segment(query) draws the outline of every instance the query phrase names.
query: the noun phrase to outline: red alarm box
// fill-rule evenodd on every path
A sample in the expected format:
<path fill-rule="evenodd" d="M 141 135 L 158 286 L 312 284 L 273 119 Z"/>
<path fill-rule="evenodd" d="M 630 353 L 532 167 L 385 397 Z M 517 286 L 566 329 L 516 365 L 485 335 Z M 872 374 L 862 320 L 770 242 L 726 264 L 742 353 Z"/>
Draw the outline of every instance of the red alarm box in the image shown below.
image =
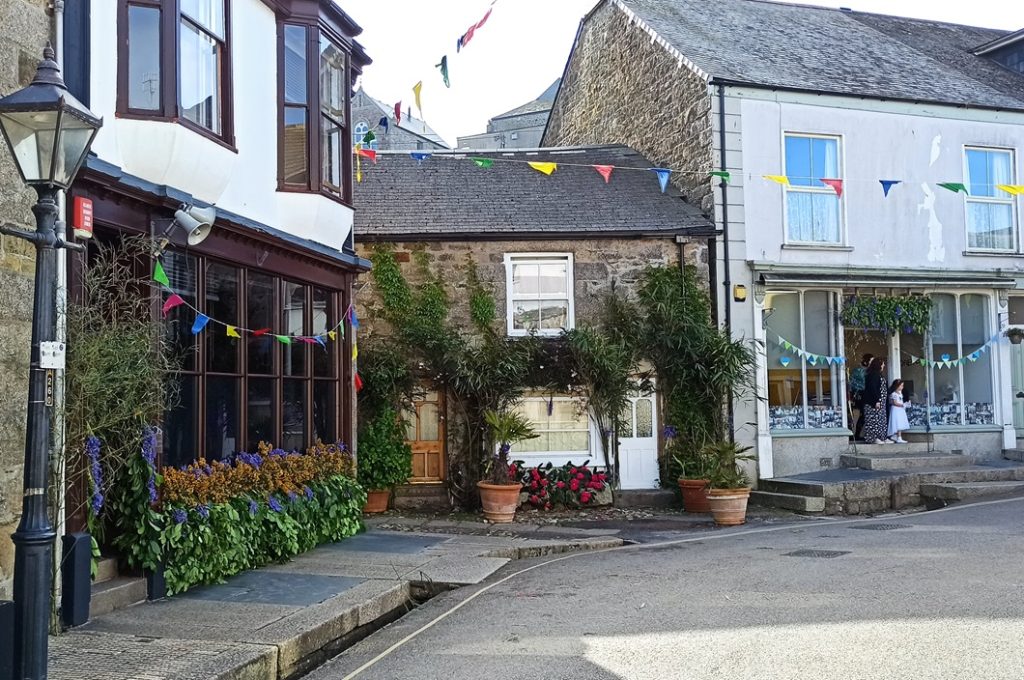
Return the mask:
<path fill-rule="evenodd" d="M 93 234 L 93 204 L 91 199 L 76 196 L 73 200 L 72 224 L 75 237 L 79 239 L 85 239 L 92 238 Z"/>

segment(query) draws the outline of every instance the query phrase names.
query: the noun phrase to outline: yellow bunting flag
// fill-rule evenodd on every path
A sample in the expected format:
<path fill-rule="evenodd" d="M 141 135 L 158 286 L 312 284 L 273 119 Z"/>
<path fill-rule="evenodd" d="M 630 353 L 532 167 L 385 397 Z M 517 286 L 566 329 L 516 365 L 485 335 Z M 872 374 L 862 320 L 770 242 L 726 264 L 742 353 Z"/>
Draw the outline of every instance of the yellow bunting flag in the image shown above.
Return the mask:
<path fill-rule="evenodd" d="M 557 164 L 553 162 L 528 162 L 529 166 L 535 170 L 544 174 L 549 175 L 557 169 Z"/>
<path fill-rule="evenodd" d="M 777 183 L 781 185 L 789 186 L 790 183 L 787 176 L 781 175 L 763 175 L 763 178 Z"/>
<path fill-rule="evenodd" d="M 353 343 L 352 350 L 352 360 L 354 361 L 357 359 L 358 355 L 358 347 L 356 343 Z"/>
<path fill-rule="evenodd" d="M 327 332 L 327 334 L 331 341 L 335 341 L 336 340 L 337 332 L 333 330 L 331 330 Z"/>
<path fill-rule="evenodd" d="M 1001 190 L 1012 195 L 1019 195 L 1024 194 L 1024 185 L 1012 185 L 1000 184 L 995 187 Z"/>
<path fill-rule="evenodd" d="M 237 327 L 231 325 L 227 325 L 226 330 L 226 334 L 228 337 L 239 338 L 241 337 L 238 332 Z"/>
<path fill-rule="evenodd" d="M 362 143 L 356 143 L 355 147 L 355 151 L 356 171 L 355 175 L 357 183 L 361 183 L 362 179 L 361 164 L 361 156 L 360 152 L 362 149 Z"/>
<path fill-rule="evenodd" d="M 416 106 L 422 117 L 421 98 L 422 81 L 418 81 L 412 88 L 414 94 Z"/>

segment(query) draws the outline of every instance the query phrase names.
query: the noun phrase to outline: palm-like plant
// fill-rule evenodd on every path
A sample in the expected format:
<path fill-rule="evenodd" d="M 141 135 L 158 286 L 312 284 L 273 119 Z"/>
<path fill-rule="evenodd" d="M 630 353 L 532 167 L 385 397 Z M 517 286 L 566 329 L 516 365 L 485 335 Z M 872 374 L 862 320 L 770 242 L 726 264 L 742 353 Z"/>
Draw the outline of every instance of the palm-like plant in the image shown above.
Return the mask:
<path fill-rule="evenodd" d="M 508 456 L 512 444 L 524 440 L 539 437 L 534 431 L 528 419 L 518 412 L 510 410 L 497 411 L 488 409 L 484 414 L 485 421 L 491 430 L 492 442 L 498 445 L 497 451 L 491 461 L 487 475 L 489 483 L 497 485 L 507 485 L 514 482 L 510 481 Z"/>

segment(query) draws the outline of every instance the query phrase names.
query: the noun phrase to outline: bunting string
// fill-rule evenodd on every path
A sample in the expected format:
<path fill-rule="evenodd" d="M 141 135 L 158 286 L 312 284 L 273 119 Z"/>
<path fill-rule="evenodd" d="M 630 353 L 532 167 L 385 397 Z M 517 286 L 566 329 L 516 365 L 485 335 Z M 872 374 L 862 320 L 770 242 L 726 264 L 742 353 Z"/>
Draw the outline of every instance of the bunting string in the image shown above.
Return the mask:
<path fill-rule="evenodd" d="M 988 349 L 993 345 L 999 342 L 1000 338 L 1000 333 L 996 332 L 982 345 L 973 351 L 954 359 L 949 354 L 945 353 L 940 356 L 938 361 L 917 356 L 909 352 L 903 351 L 901 352 L 909 357 L 911 363 L 925 367 L 941 369 L 946 368 L 953 368 L 977 362 Z"/>
<path fill-rule="evenodd" d="M 842 365 L 846 363 L 845 357 L 824 355 L 810 352 L 791 343 L 780 335 L 777 335 L 777 341 L 775 344 L 784 351 L 789 352 L 813 366 L 824 365 L 822 366 Z M 790 357 L 784 356 L 779 359 L 783 367 L 787 367 L 791 361 Z"/>

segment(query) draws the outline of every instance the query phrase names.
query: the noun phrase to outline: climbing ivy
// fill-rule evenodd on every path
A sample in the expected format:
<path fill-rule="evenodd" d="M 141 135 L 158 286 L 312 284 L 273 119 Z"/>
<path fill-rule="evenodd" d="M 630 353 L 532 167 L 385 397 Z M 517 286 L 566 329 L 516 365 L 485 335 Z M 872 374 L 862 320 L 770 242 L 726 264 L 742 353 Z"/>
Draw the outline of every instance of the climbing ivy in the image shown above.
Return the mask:
<path fill-rule="evenodd" d="M 921 295 L 907 295 L 903 296 L 875 297 L 871 296 L 850 296 L 846 298 L 841 316 L 842 322 L 845 326 L 865 330 L 880 330 L 891 336 L 899 332 L 923 334 L 930 328 L 932 303 L 929 297 Z"/>

